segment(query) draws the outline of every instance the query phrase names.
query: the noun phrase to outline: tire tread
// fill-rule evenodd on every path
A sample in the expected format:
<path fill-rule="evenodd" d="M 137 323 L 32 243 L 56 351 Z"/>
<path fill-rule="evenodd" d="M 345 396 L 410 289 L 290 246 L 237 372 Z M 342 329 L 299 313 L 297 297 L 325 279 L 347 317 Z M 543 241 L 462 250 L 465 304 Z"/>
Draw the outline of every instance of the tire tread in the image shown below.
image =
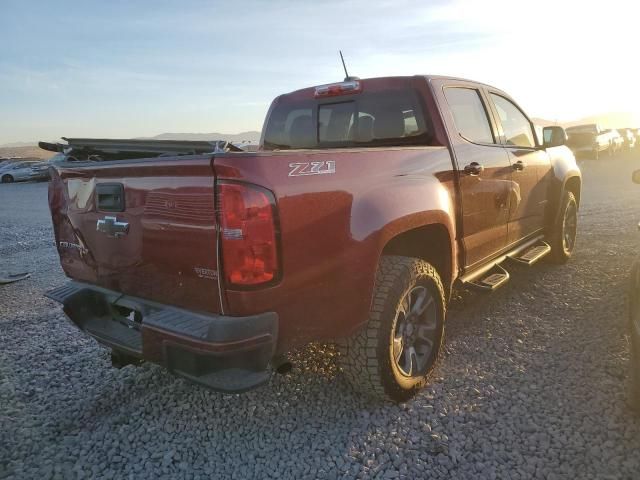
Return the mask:
<path fill-rule="evenodd" d="M 398 387 L 394 388 L 389 385 L 388 373 L 382 367 L 379 352 L 381 341 L 380 335 L 383 328 L 383 315 L 392 305 L 395 309 L 403 294 L 403 279 L 411 279 L 427 275 L 435 284 L 441 297 L 443 309 L 445 308 L 443 284 L 435 268 L 425 261 L 416 258 L 397 256 L 383 256 L 380 261 L 376 277 L 372 304 L 368 321 L 365 327 L 355 335 L 343 341 L 338 345 L 343 373 L 353 387 L 369 396 L 379 399 L 405 400 L 409 398 L 426 383 L 427 377 L 417 386 L 409 392 Z"/>

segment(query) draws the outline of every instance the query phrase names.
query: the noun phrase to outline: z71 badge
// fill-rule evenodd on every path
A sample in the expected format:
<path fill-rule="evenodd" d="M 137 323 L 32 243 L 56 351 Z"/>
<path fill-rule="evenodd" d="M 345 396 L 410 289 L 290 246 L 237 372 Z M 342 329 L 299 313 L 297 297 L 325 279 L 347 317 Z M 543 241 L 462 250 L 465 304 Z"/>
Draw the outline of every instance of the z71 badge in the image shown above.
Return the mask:
<path fill-rule="evenodd" d="M 312 162 L 289 163 L 290 171 L 288 176 L 292 177 L 297 176 L 318 175 L 325 174 L 335 174 L 335 161 L 316 161 Z"/>

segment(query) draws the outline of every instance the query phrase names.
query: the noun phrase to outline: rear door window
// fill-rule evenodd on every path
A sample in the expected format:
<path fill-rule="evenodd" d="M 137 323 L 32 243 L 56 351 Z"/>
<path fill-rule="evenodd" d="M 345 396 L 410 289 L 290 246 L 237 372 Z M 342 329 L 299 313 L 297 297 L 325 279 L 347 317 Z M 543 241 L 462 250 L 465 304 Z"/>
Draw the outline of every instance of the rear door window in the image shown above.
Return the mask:
<path fill-rule="evenodd" d="M 488 116 L 487 111 L 481 99 L 479 91 L 475 89 L 459 87 L 449 87 L 444 90 L 445 96 L 452 112 L 457 130 L 462 137 L 471 142 L 491 144 L 495 142 Z"/>

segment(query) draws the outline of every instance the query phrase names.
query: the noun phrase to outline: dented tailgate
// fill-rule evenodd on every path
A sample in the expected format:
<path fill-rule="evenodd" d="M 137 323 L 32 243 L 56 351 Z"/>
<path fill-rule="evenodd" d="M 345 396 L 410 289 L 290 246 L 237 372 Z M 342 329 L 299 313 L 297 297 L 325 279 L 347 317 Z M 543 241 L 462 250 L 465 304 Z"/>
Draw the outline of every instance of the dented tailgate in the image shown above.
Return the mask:
<path fill-rule="evenodd" d="M 218 281 L 214 180 L 211 155 L 195 155 L 119 162 L 96 162 L 75 166 L 71 162 L 57 167 L 49 187 L 49 201 L 53 220 L 56 242 L 62 266 L 67 276 L 133 296 L 182 307 L 216 313 L 220 312 L 220 297 Z"/>

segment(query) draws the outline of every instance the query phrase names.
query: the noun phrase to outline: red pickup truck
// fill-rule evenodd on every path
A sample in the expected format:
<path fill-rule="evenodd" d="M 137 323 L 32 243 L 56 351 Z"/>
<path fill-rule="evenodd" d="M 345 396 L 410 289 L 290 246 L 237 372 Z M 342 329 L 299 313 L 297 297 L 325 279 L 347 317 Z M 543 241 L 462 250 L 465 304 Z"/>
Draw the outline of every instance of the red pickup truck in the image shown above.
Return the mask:
<path fill-rule="evenodd" d="M 541 140 L 523 111 L 505 92 L 474 81 L 432 76 L 356 79 L 299 90 L 277 97 L 268 111 L 258 152 L 248 153 L 221 143 L 69 139 L 67 144 L 42 144 L 46 148 L 63 151 L 68 159 L 53 166 L 49 197 L 57 247 L 65 274 L 73 281 L 48 293 L 79 328 L 111 348 L 115 366 L 146 360 L 160 364 L 179 375 L 219 391 L 243 391 L 264 383 L 287 352 L 310 342 L 336 342 L 345 376 L 369 395 L 402 401 L 411 397 L 427 382 L 440 353 L 444 337 L 446 304 L 456 283 L 491 292 L 510 278 L 505 266 L 531 265 L 548 254 L 556 262 L 566 262 L 574 247 L 582 177 L 560 127 L 547 127 Z"/>

